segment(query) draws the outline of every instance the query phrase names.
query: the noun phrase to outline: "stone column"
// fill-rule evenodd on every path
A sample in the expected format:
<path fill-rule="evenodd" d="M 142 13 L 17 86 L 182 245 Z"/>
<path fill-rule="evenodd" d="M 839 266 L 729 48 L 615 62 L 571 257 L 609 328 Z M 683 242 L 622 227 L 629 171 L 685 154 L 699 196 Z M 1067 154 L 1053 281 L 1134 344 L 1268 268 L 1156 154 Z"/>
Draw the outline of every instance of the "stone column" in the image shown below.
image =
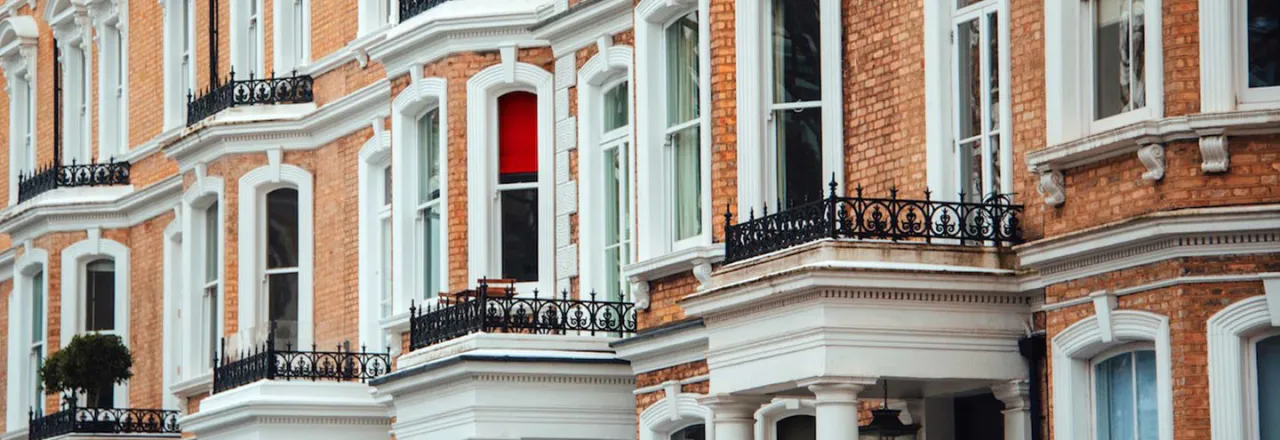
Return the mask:
<path fill-rule="evenodd" d="M 815 394 L 816 430 L 816 440 L 857 440 L 859 426 L 858 415 L 858 394 L 866 387 L 875 384 L 875 379 L 859 378 L 819 378 L 807 381 L 803 381 L 799 385 L 807 388 Z"/>
<path fill-rule="evenodd" d="M 1005 404 L 1004 415 L 1004 424 L 1005 440 L 1028 440 L 1032 438 L 1032 427 L 1030 417 L 1030 403 L 1029 382 L 1025 380 L 1019 380 L 992 386 L 993 395 Z"/>
<path fill-rule="evenodd" d="M 736 396 L 725 394 L 718 394 L 700 398 L 700 403 L 710 408 L 713 414 L 714 426 L 714 435 L 716 440 L 754 440 L 754 414 L 766 400 L 762 398 L 751 396 Z"/>

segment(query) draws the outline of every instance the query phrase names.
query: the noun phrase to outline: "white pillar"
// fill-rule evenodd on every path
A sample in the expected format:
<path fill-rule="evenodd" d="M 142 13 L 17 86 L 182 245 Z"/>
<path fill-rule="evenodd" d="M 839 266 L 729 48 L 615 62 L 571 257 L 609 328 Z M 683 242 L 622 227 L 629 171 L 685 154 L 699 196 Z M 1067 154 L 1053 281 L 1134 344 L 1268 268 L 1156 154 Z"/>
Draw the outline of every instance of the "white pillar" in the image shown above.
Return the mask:
<path fill-rule="evenodd" d="M 816 440 L 856 440 L 858 436 L 858 402 L 857 395 L 866 387 L 875 384 L 875 379 L 861 378 L 819 378 L 799 383 L 801 387 L 806 387 L 815 394 L 816 424 Z"/>
<path fill-rule="evenodd" d="M 1032 438 L 1032 430 L 1030 416 L 1031 408 L 1030 404 L 1029 381 L 1019 380 L 992 386 L 993 395 L 1006 405 L 1003 411 L 1005 424 L 1004 430 L 1005 434 L 1005 440 L 1028 440 Z"/>
<path fill-rule="evenodd" d="M 754 414 L 765 401 L 761 398 L 755 397 L 735 396 L 724 394 L 719 394 L 700 398 L 700 403 L 711 409 L 713 414 L 714 435 L 716 440 L 754 440 Z"/>

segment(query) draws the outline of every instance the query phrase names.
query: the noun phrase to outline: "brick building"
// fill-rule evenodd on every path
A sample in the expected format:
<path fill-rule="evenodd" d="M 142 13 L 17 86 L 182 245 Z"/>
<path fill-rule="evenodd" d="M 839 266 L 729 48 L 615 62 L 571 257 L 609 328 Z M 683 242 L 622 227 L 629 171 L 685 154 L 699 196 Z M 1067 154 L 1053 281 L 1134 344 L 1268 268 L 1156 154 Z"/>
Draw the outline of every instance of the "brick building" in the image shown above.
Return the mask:
<path fill-rule="evenodd" d="M 636 0 L 5 0 L 0 8 L 1 121 L 4 208 L 0 212 L 1 439 L 165 437 L 212 439 L 299 439 L 830 440 L 854 438 L 898 425 L 927 440 L 1275 440 L 1280 425 L 1280 8 L 1266 0 Z M 67 402 L 39 384 L 43 359 L 86 331 L 118 335 L 134 352 L 133 379 Z"/>

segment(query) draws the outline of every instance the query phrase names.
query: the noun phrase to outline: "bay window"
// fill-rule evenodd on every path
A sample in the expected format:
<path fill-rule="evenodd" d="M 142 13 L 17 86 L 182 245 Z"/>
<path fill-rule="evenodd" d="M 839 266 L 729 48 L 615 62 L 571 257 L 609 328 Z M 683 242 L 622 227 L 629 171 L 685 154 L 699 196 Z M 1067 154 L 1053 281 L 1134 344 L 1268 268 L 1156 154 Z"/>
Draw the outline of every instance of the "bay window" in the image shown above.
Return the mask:
<path fill-rule="evenodd" d="M 665 141 L 666 151 L 663 165 L 668 172 L 664 179 L 669 185 L 664 198 L 670 197 L 670 222 L 674 240 L 677 244 L 700 236 L 703 231 L 702 181 L 701 126 L 699 88 L 700 84 L 699 29 L 697 13 L 693 12 L 678 17 L 665 27 L 666 51 L 665 79 L 666 101 Z"/>
<path fill-rule="evenodd" d="M 1240 0 L 1244 7 L 1236 8 L 1239 12 L 1238 22 L 1243 24 L 1236 30 L 1244 50 L 1240 51 L 1242 55 L 1237 63 L 1241 97 L 1247 102 L 1280 100 L 1280 55 L 1280 16 L 1280 3 L 1267 0 Z"/>
<path fill-rule="evenodd" d="M 417 259 L 420 265 L 417 285 L 422 287 L 419 298 L 425 299 L 434 298 L 437 294 L 446 289 L 442 274 L 441 261 L 443 249 L 440 232 L 442 225 L 442 164 L 440 158 L 440 121 L 438 108 L 433 108 L 421 116 L 417 121 L 417 145 L 418 173 L 417 171 L 418 196 L 416 213 Z M 529 159 L 537 159 L 531 155 Z M 534 205 L 536 213 L 536 197 Z M 536 249 L 536 241 L 532 248 Z"/>
<path fill-rule="evenodd" d="M 822 85 L 820 65 L 821 29 L 819 0 L 772 0 L 770 12 L 766 17 L 770 31 L 770 47 L 772 79 L 767 82 L 772 100 L 769 111 L 771 154 L 766 154 L 766 163 L 773 162 L 772 166 L 765 166 L 766 173 L 771 174 L 774 194 L 766 196 L 766 200 L 780 200 L 785 208 L 824 197 L 822 138 Z"/>
<path fill-rule="evenodd" d="M 1095 440 L 1158 440 L 1158 408 L 1156 390 L 1156 351 L 1146 349 L 1127 351 L 1104 358 L 1094 363 L 1092 376 L 1093 382 Z"/>
<path fill-rule="evenodd" d="M 299 210 L 298 190 L 291 188 L 279 188 L 266 193 L 265 230 L 265 253 L 264 284 L 267 292 L 262 297 L 267 315 L 267 325 L 275 325 L 275 340 L 278 348 L 283 349 L 287 346 L 297 347 L 299 342 L 299 289 Z"/>
<path fill-rule="evenodd" d="M 1146 8 L 1143 0 L 1093 0 L 1091 15 L 1093 20 L 1090 34 L 1092 52 L 1093 110 L 1093 120 L 1100 120 L 1145 107 L 1146 103 L 1146 77 L 1145 22 Z"/>
<path fill-rule="evenodd" d="M 498 96 L 498 170 L 496 190 L 498 219 L 494 236 L 499 237 L 494 254 L 502 278 L 522 283 L 535 282 L 539 280 L 539 222 L 537 96 L 533 93 L 517 91 Z"/>

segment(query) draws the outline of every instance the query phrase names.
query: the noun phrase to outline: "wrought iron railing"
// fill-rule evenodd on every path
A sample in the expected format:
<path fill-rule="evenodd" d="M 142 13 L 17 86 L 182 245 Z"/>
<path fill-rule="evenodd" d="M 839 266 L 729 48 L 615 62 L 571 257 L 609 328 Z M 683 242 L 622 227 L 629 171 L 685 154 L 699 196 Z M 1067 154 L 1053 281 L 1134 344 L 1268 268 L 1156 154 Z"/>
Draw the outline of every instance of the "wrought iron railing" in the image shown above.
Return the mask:
<path fill-rule="evenodd" d="M 276 77 L 274 71 L 270 78 L 255 78 L 251 72 L 249 79 L 235 79 L 235 73 L 233 69 L 227 79 L 217 81 L 212 86 L 195 97 L 189 92 L 187 108 L 187 125 L 189 126 L 231 107 L 246 105 L 300 103 L 313 102 L 313 78 L 309 75 L 299 75 L 295 70 L 289 77 Z"/>
<path fill-rule="evenodd" d="M 262 380 L 300 380 L 367 381 L 390 372 L 392 365 L 389 351 L 382 353 L 371 353 L 364 346 L 358 351 L 352 350 L 347 343 L 338 345 L 334 351 L 321 351 L 313 344 L 310 351 L 296 350 L 289 344 L 282 350 L 277 348 L 275 337 L 275 324 L 273 323 L 264 343 L 255 346 L 251 351 L 239 353 L 234 361 L 227 352 L 226 339 L 222 339 L 221 355 L 215 359 L 213 383 L 213 392 L 217 393 Z"/>
<path fill-rule="evenodd" d="M 401 22 L 405 21 L 413 17 L 439 5 L 449 0 L 400 0 L 399 5 L 399 18 Z"/>
<path fill-rule="evenodd" d="M 476 332 L 544 334 L 617 334 L 620 338 L 636 331 L 635 305 L 620 298 L 616 301 L 598 300 L 594 291 L 588 300 L 569 299 L 567 292 L 562 292 L 561 297 L 539 297 L 535 290 L 533 297 L 516 297 L 513 289 L 496 289 L 482 281 L 474 295 L 460 296 L 450 304 L 437 306 L 410 307 L 410 349 L 415 350 Z"/>
<path fill-rule="evenodd" d="M 127 185 L 130 181 L 130 170 L 131 164 L 127 162 L 117 162 L 113 159 L 104 163 L 74 164 L 64 165 L 52 164 L 46 165 L 29 173 L 19 173 L 18 192 L 19 202 L 27 201 L 45 192 L 61 187 Z"/>
<path fill-rule="evenodd" d="M 40 416 L 29 410 L 28 439 L 33 440 L 41 440 L 67 434 L 168 434 L 180 435 L 181 431 L 178 421 L 179 415 L 178 411 L 154 409 L 114 408 L 88 408 L 78 406 L 73 399 L 66 399 L 60 411 Z"/>
<path fill-rule="evenodd" d="M 930 190 L 925 191 L 923 200 L 899 199 L 897 189 L 891 189 L 889 198 L 866 198 L 860 185 L 852 198 L 836 196 L 836 183 L 832 181 L 827 198 L 789 208 L 769 215 L 766 205 L 760 219 L 752 212 L 748 221 L 733 225 L 731 211 L 724 214 L 726 230 L 725 247 L 725 263 L 731 263 L 826 238 L 903 240 L 919 238 L 928 244 L 940 240 L 957 244 L 989 244 L 1005 246 L 1022 242 L 1019 216 L 1023 211 L 1023 205 L 1014 205 L 1008 195 L 993 194 L 978 202 L 954 202 L 933 200 Z M 960 200 L 965 200 L 965 195 L 960 193 Z"/>

